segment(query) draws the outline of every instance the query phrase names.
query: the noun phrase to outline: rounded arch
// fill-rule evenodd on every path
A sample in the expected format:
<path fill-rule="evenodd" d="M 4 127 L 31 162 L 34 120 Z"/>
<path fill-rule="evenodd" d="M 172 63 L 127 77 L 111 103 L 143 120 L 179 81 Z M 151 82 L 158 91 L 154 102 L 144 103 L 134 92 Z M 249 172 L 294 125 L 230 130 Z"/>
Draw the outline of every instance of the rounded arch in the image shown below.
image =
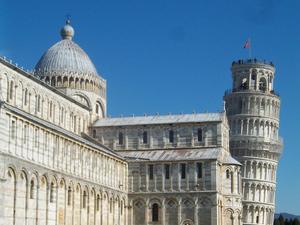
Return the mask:
<path fill-rule="evenodd" d="M 194 225 L 194 224 L 193 220 L 189 219 L 185 219 L 181 224 L 182 225 Z"/>
<path fill-rule="evenodd" d="M 104 104 L 101 99 L 98 99 L 96 102 L 95 109 L 95 113 L 101 117 L 101 118 L 105 117 L 105 113 Z"/>
<path fill-rule="evenodd" d="M 267 82 L 265 77 L 261 77 L 259 80 L 259 90 L 264 91 L 268 90 L 267 89 Z"/>
<path fill-rule="evenodd" d="M 90 107 L 92 106 L 90 105 L 92 105 L 90 100 L 88 96 L 82 93 L 77 91 L 77 92 L 74 93 L 71 97 L 82 104 L 87 106 Z"/>

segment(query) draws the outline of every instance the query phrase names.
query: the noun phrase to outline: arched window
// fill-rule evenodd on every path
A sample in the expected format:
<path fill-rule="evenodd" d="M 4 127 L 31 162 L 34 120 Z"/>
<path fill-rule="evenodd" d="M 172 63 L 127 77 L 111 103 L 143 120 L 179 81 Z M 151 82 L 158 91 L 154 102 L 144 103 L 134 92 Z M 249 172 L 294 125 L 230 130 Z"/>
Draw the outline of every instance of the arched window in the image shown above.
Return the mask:
<path fill-rule="evenodd" d="M 15 139 L 16 133 L 16 121 L 13 121 L 12 119 L 11 126 L 11 139 Z"/>
<path fill-rule="evenodd" d="M 72 192 L 71 187 L 68 187 L 68 199 L 67 200 L 68 206 L 70 206 L 72 201 Z"/>
<path fill-rule="evenodd" d="M 34 194 L 35 188 L 34 187 L 35 183 L 34 185 L 34 180 L 31 180 L 30 185 L 30 199 L 34 199 Z"/>
<path fill-rule="evenodd" d="M 181 163 L 180 165 L 181 179 L 185 179 L 186 177 L 186 164 L 185 163 Z"/>
<path fill-rule="evenodd" d="M 229 179 L 230 179 L 230 171 L 228 170 L 226 170 L 226 178 Z"/>
<path fill-rule="evenodd" d="M 85 208 L 86 208 L 87 200 L 87 195 L 86 191 L 83 191 L 83 203 L 82 207 Z"/>
<path fill-rule="evenodd" d="M 100 197 L 98 193 L 96 201 L 96 210 L 99 211 L 100 207 Z"/>
<path fill-rule="evenodd" d="M 36 112 L 40 112 L 40 95 L 36 95 Z"/>
<path fill-rule="evenodd" d="M 203 140 L 203 133 L 201 128 L 198 128 L 197 133 L 197 138 L 198 142 L 202 142 Z"/>
<path fill-rule="evenodd" d="M 29 90 L 25 89 L 24 94 L 24 105 L 26 106 L 28 103 L 28 91 Z"/>
<path fill-rule="evenodd" d="M 27 140 L 28 133 L 28 129 L 27 125 L 24 125 L 23 136 L 23 143 L 26 144 Z"/>
<path fill-rule="evenodd" d="M 174 143 L 174 132 L 175 131 L 171 130 L 169 132 L 169 141 L 170 143 Z"/>
<path fill-rule="evenodd" d="M 266 80 L 263 76 L 261 79 L 260 77 L 259 84 L 259 90 L 264 91 L 266 91 L 267 86 L 266 81 Z"/>
<path fill-rule="evenodd" d="M 158 222 L 159 220 L 159 207 L 157 203 L 154 203 L 152 206 L 152 222 Z"/>
<path fill-rule="evenodd" d="M 124 141 L 123 133 L 121 132 L 119 132 L 118 139 L 119 141 L 119 145 L 123 145 Z"/>
<path fill-rule="evenodd" d="M 14 83 L 12 80 L 10 83 L 9 96 L 9 100 L 12 100 L 13 99 L 14 87 Z"/>
<path fill-rule="evenodd" d="M 144 131 L 143 134 L 143 144 L 147 144 L 148 142 L 148 138 L 147 131 Z"/>
<path fill-rule="evenodd" d="M 50 202 L 53 203 L 54 201 L 54 190 L 55 186 L 54 188 L 54 184 L 55 183 L 51 182 L 50 191 Z"/>
<path fill-rule="evenodd" d="M 34 146 L 37 147 L 38 147 L 39 141 L 39 134 L 38 129 L 35 129 L 34 140 Z"/>
<path fill-rule="evenodd" d="M 52 102 L 50 102 L 49 107 L 49 116 L 51 119 L 52 115 L 52 110 L 53 106 Z"/>
<path fill-rule="evenodd" d="M 196 164 L 197 170 L 197 177 L 198 179 L 202 178 L 203 174 L 203 164 L 199 162 Z"/>

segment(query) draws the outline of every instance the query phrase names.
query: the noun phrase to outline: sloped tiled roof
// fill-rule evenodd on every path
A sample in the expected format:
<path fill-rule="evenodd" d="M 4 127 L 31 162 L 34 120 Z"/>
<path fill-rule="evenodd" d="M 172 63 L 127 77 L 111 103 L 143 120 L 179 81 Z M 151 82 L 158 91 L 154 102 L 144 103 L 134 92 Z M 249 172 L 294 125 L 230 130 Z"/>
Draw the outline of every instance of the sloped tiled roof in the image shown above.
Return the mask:
<path fill-rule="evenodd" d="M 224 113 L 195 113 L 193 114 L 168 115 L 139 116 L 133 117 L 106 118 L 102 118 L 95 122 L 93 126 L 96 127 L 103 127 L 118 126 L 141 125 L 167 124 L 182 123 L 205 122 L 212 122 L 223 121 L 224 117 Z"/>

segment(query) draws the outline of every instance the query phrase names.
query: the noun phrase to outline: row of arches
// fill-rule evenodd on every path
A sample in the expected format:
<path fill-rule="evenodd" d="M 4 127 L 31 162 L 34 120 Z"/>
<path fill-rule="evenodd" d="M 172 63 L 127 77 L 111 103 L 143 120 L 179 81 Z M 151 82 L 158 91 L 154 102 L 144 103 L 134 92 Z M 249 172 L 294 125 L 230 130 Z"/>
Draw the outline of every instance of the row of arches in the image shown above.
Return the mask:
<path fill-rule="evenodd" d="M 247 96 L 239 97 L 233 96 L 227 99 L 227 111 L 229 115 L 240 114 L 247 114 L 265 116 L 277 118 L 279 118 L 280 108 L 280 102 L 278 99 L 274 99 L 274 97 L 264 96 L 254 96 L 251 95 Z"/>
<path fill-rule="evenodd" d="M 266 206 L 247 205 L 243 207 L 243 219 L 244 223 L 249 224 L 258 224 L 273 225 L 274 217 L 274 208 Z"/>
<path fill-rule="evenodd" d="M 243 184 L 244 201 L 250 201 L 263 203 L 274 204 L 275 196 L 275 187 L 271 185 L 265 184 L 256 183 L 252 182 L 247 182 Z"/>
<path fill-rule="evenodd" d="M 6 93 L 7 99 L 6 97 L 7 102 L 24 110 L 43 119 L 50 121 L 64 128 L 72 131 L 78 133 L 87 132 L 87 128 L 89 121 L 89 111 L 73 104 L 68 100 L 57 98 L 58 96 L 41 89 L 41 87 L 34 87 L 28 83 L 19 79 L 15 79 L 12 77 L 8 78 L 5 74 L 0 76 L 1 84 L 1 90 L 4 95 Z"/>
<path fill-rule="evenodd" d="M 243 75 L 241 75 L 237 78 L 235 78 L 234 83 L 234 88 L 236 91 L 243 90 L 254 90 L 263 92 L 270 91 L 273 89 L 273 76 L 268 76 L 268 75 L 252 73 L 251 75 L 247 74 Z"/>
<path fill-rule="evenodd" d="M 224 216 L 225 214 L 225 218 L 220 218 L 225 222 L 220 224 L 229 225 L 242 225 L 242 219 L 241 214 L 239 210 L 235 210 L 234 212 L 234 210 L 230 208 L 226 208 L 225 211 Z"/>
<path fill-rule="evenodd" d="M 250 89 L 251 90 L 255 90 L 264 92 L 266 91 L 270 91 L 273 89 L 274 71 L 273 71 L 269 69 L 260 69 L 252 68 L 245 70 L 240 70 L 239 68 L 235 68 L 237 69 L 233 70 L 233 75 L 234 79 L 233 84 L 234 89 L 239 90 L 246 90 Z"/>
<path fill-rule="evenodd" d="M 126 224 L 127 215 L 126 210 L 127 199 L 124 194 L 103 189 L 101 186 L 95 186 L 64 177 L 59 177 L 54 174 L 50 175 L 48 174 L 40 175 L 36 172 L 23 169 L 18 171 L 12 166 L 7 169 L 5 182 L 1 184 L 3 192 L 1 192 L 4 200 L 0 203 L 4 209 L 5 214 L 4 219 L 7 225 L 22 225 L 25 223 L 34 225 L 41 224 L 54 224 L 61 225 L 70 224 L 79 225 L 83 224 L 96 225 L 121 225 Z"/>
<path fill-rule="evenodd" d="M 95 77 L 96 78 L 87 78 L 85 79 L 81 77 L 65 76 L 47 76 L 43 78 L 40 78 L 52 86 L 59 88 L 68 88 L 79 89 L 93 92 L 97 94 L 101 93 L 101 96 L 105 98 L 104 93 L 105 95 L 105 86 L 101 85 L 101 83 L 99 79 Z"/>
<path fill-rule="evenodd" d="M 240 194 L 241 192 L 241 172 L 239 167 L 237 166 L 227 166 L 224 171 L 226 172 L 224 173 L 223 171 L 222 177 L 224 190 L 222 191 L 226 194 Z"/>
<path fill-rule="evenodd" d="M 154 224 L 158 224 L 187 225 L 185 224 L 192 225 L 196 224 L 203 225 L 212 225 L 211 214 L 212 200 L 208 197 L 200 197 L 195 199 L 188 197 L 179 198 L 177 197 L 170 197 L 168 198 L 155 198 L 143 199 L 139 198 L 131 200 L 132 218 L 132 225 L 142 225 L 156 223 Z"/>
<path fill-rule="evenodd" d="M 258 161 L 247 160 L 243 162 L 244 166 L 243 167 L 243 176 L 246 178 L 256 179 L 273 182 L 276 182 L 276 174 L 277 166 L 273 163 L 264 162 Z"/>
<path fill-rule="evenodd" d="M 276 122 L 268 120 L 260 119 L 236 118 L 238 119 L 229 119 L 230 131 L 231 135 L 245 135 L 257 137 L 264 137 L 277 140 L 279 136 L 279 124 Z"/>

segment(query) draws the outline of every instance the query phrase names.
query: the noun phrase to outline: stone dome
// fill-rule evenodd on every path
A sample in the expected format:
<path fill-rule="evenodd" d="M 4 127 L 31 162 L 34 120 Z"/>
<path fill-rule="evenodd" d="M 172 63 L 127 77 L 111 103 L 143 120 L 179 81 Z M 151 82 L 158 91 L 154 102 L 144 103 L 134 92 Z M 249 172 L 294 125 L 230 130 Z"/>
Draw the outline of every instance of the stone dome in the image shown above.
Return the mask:
<path fill-rule="evenodd" d="M 79 78 L 89 79 L 98 77 L 96 69 L 89 57 L 84 51 L 84 50 L 77 45 L 72 39 L 75 33 L 73 28 L 70 24 L 70 20 L 67 20 L 66 25 L 62 28 L 60 33 L 62 38 L 62 40 L 58 42 L 51 47 L 45 52 L 36 65 L 34 69 L 34 74 L 42 79 L 48 78 L 49 79 L 56 76 L 71 76 Z"/>

